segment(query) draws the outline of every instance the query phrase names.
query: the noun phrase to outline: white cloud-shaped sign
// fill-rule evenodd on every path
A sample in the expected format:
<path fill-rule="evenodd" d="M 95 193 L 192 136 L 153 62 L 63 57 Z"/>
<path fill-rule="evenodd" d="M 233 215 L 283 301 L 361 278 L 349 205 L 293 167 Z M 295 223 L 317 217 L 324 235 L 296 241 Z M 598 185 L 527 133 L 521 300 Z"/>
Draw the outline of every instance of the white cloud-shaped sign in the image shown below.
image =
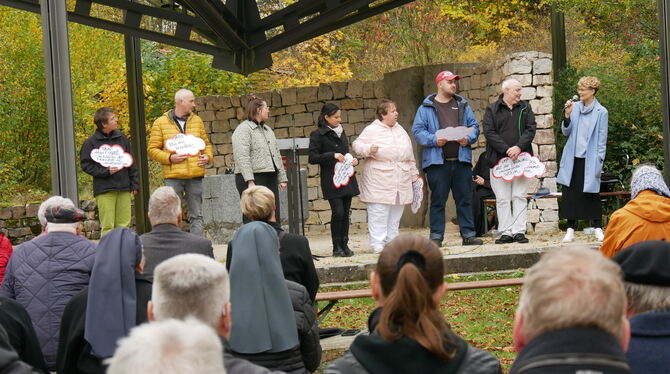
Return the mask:
<path fill-rule="evenodd" d="M 345 186 L 349 184 L 350 179 L 354 174 L 354 168 L 352 162 L 354 157 L 350 154 L 348 152 L 345 156 L 345 161 L 336 163 L 334 168 L 333 183 L 336 188 L 340 188 L 341 186 Z"/>
<path fill-rule="evenodd" d="M 508 157 L 502 158 L 492 169 L 492 173 L 493 177 L 507 181 L 511 181 L 516 178 L 523 176 L 526 178 L 538 177 L 544 174 L 545 170 L 545 164 L 540 161 L 537 157 L 533 156 L 526 152 L 521 152 L 516 161 Z"/>
<path fill-rule="evenodd" d="M 456 126 L 458 127 L 449 127 L 442 129 L 438 130 L 435 134 L 437 138 L 443 138 L 449 141 L 455 141 L 467 137 L 472 131 L 475 127 Z"/>
<path fill-rule="evenodd" d="M 133 158 L 131 154 L 124 151 L 124 149 L 119 145 L 112 145 L 104 144 L 100 147 L 92 150 L 90 155 L 93 160 L 104 167 L 130 167 L 133 163 Z"/>
<path fill-rule="evenodd" d="M 197 137 L 190 134 L 185 134 L 179 133 L 165 142 L 165 147 L 166 149 L 179 155 L 185 155 L 194 156 L 198 155 L 201 150 L 205 149 L 206 145 L 203 139 Z"/>

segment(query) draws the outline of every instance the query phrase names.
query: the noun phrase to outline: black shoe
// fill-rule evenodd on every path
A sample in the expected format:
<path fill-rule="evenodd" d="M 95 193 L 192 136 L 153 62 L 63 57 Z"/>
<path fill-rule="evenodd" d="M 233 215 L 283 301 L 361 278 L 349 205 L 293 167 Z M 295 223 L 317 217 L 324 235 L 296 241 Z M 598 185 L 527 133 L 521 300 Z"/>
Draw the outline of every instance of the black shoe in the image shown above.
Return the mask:
<path fill-rule="evenodd" d="M 437 248 L 441 248 L 442 246 L 442 240 L 438 239 L 429 239 L 439 247 Z"/>
<path fill-rule="evenodd" d="M 500 238 L 495 241 L 495 244 L 505 244 L 512 243 L 514 242 L 514 238 L 508 235 L 502 235 Z"/>
<path fill-rule="evenodd" d="M 333 242 L 333 257 L 349 257 L 343 249 L 339 240 Z"/>
<path fill-rule="evenodd" d="M 528 243 L 529 241 L 522 232 L 517 234 L 515 234 L 513 238 L 513 241 L 519 243 Z"/>
<path fill-rule="evenodd" d="M 466 246 L 467 245 L 481 245 L 483 244 L 483 240 L 475 237 L 468 237 L 462 239 L 462 245 Z"/>
<path fill-rule="evenodd" d="M 354 255 L 354 253 L 348 246 L 348 237 L 344 237 L 346 238 L 343 238 L 341 246 L 346 255 L 346 257 L 350 257 Z"/>

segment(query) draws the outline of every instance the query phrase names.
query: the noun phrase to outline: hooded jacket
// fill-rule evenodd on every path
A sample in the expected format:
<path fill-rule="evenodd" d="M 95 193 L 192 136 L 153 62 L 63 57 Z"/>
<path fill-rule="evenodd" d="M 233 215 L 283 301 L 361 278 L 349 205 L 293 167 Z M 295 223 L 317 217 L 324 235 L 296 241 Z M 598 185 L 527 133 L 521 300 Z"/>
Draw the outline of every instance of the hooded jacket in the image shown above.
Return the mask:
<path fill-rule="evenodd" d="M 130 153 L 130 143 L 124 134 L 118 130 L 114 130 L 108 134 L 104 134 L 99 129 L 84 142 L 80 151 L 80 158 L 82 170 L 93 177 L 93 184 L 94 196 L 112 191 L 135 191 L 139 189 L 138 175 L 136 163 L 133 161 L 132 165 L 110 175 L 109 168 L 103 166 L 91 158 L 91 151 L 100 147 L 105 144 L 110 146 L 117 145 L 121 146 L 125 152 Z"/>
<path fill-rule="evenodd" d="M 148 149 L 148 154 L 151 159 L 157 161 L 163 165 L 163 177 L 166 179 L 172 178 L 177 179 L 187 179 L 203 177 L 205 173 L 205 168 L 198 165 L 198 156 L 190 156 L 182 162 L 173 164 L 170 160 L 171 152 L 165 149 L 165 141 L 182 132 L 181 128 L 172 118 L 173 110 L 170 110 L 154 121 L 150 134 Z M 188 118 L 185 124 L 183 133 L 192 135 L 203 139 L 205 143 L 205 148 L 201 153 L 208 154 L 210 164 L 213 158 L 212 147 L 206 133 L 204 124 L 200 117 L 195 114 L 191 113 Z"/>
<path fill-rule="evenodd" d="M 432 94 L 427 96 L 419 107 L 415 116 L 413 124 L 412 131 L 417 142 L 423 146 L 423 153 L 422 168 L 424 169 L 433 164 L 444 164 L 443 148 L 436 145 L 437 138 L 434 134 L 441 128 L 439 122 L 436 110 L 433 104 L 433 100 L 436 94 Z M 459 147 L 458 158 L 459 162 L 472 163 L 472 153 L 470 145 L 477 141 L 479 134 L 479 125 L 472 110 L 469 105 L 467 100 L 458 95 L 453 95 L 454 98 L 458 104 L 458 116 L 460 126 L 473 127 L 474 129 L 467 137 L 467 145 Z"/>
<path fill-rule="evenodd" d="M 631 245 L 642 241 L 653 240 L 670 240 L 670 198 L 658 195 L 655 191 L 644 190 L 622 208 L 613 213 L 607 226 L 605 238 L 600 250 L 606 257 L 611 258 L 619 251 Z"/>

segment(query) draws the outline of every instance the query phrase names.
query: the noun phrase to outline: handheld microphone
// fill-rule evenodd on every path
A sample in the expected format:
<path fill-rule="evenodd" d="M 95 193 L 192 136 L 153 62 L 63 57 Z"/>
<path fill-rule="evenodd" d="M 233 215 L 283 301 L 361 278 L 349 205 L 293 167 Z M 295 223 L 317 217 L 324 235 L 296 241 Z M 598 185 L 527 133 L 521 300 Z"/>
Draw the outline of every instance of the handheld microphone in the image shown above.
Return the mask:
<path fill-rule="evenodd" d="M 580 101 L 578 95 L 574 95 L 572 98 L 573 103 L 574 102 L 576 102 Z"/>

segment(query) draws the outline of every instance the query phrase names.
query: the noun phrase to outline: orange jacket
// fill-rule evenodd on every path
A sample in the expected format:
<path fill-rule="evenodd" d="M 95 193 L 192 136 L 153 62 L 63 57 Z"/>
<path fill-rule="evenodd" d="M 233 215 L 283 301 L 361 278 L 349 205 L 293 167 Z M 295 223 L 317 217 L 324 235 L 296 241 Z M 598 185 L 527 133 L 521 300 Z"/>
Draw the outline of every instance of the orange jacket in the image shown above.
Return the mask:
<path fill-rule="evenodd" d="M 606 229 L 606 235 L 600 250 L 606 257 L 611 258 L 619 251 L 631 245 L 642 241 L 653 240 L 663 240 L 670 241 L 670 199 L 659 195 L 653 191 L 644 190 L 622 208 L 613 213 Z"/>

